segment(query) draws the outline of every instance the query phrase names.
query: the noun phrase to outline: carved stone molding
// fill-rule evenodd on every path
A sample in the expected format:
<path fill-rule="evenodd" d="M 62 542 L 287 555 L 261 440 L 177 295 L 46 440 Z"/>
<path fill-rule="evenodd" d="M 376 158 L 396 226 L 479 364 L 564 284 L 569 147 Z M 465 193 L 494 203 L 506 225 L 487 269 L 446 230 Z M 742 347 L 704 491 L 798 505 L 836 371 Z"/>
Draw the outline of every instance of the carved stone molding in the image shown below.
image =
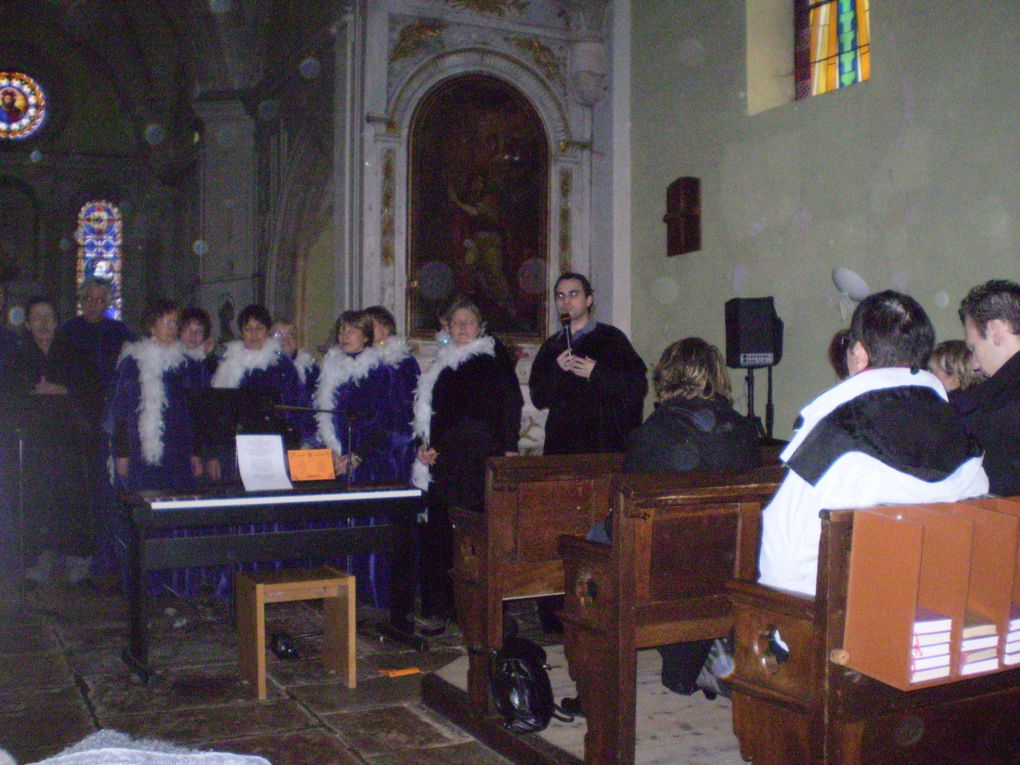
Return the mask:
<path fill-rule="evenodd" d="M 552 146 L 556 147 L 572 140 L 570 125 L 563 103 L 550 88 L 547 80 L 521 61 L 501 52 L 483 49 L 472 48 L 445 52 L 426 61 L 399 87 L 393 99 L 389 115 L 399 132 L 405 132 L 415 108 L 421 99 L 434 85 L 450 77 L 473 72 L 488 74 L 502 78 L 523 92 L 531 101 L 542 117 L 550 136 Z"/>
<path fill-rule="evenodd" d="M 396 153 L 394 149 L 389 148 L 382 151 L 383 172 L 380 209 L 381 225 L 380 233 L 381 239 L 381 255 L 384 266 L 392 267 L 394 263 L 395 170 Z"/>

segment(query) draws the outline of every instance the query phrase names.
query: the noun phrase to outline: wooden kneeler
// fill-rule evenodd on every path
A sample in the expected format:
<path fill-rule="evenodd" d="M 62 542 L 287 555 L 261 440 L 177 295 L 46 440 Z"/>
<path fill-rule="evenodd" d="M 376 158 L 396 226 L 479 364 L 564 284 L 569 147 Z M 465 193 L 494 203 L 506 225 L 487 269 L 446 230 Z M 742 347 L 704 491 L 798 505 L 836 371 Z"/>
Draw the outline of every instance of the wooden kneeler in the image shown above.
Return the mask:
<path fill-rule="evenodd" d="M 237 616 L 239 663 L 241 678 L 256 687 L 258 700 L 264 700 L 267 695 L 265 672 L 266 651 L 265 604 L 273 603 L 323 599 L 324 637 L 322 661 L 325 667 L 340 674 L 349 688 L 356 688 L 355 614 L 355 577 L 337 569 L 325 566 L 314 569 L 292 569 L 272 571 L 239 573 L 236 578 Z"/>

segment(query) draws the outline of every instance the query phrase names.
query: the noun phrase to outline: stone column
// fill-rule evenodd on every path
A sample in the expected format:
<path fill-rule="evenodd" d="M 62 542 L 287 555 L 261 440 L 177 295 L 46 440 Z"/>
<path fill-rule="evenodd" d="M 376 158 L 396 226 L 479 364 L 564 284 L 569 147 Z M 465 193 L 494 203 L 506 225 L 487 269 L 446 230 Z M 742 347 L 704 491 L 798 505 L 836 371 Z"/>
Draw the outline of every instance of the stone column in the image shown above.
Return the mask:
<path fill-rule="evenodd" d="M 228 299 L 233 304 L 235 312 L 248 303 L 262 299 L 264 290 L 263 279 L 264 266 L 255 251 L 255 192 L 254 121 L 235 94 L 199 97 L 196 107 L 204 124 L 203 147 L 201 152 L 199 233 L 193 248 L 199 257 L 199 303 L 215 317 Z"/>

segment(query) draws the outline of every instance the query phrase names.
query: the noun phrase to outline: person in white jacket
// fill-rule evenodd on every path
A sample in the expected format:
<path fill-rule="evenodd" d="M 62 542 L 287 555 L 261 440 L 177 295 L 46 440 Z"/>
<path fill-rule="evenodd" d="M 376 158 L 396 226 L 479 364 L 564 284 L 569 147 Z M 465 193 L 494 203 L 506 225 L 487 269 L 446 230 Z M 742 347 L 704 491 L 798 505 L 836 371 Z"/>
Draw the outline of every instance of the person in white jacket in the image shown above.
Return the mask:
<path fill-rule="evenodd" d="M 924 309 L 908 295 L 887 291 L 869 296 L 859 304 L 852 318 L 847 356 L 850 377 L 820 395 L 801 411 L 799 428 L 780 457 L 790 469 L 777 494 L 764 511 L 759 582 L 765 585 L 811 595 L 815 594 L 821 511 L 879 505 L 955 501 L 988 493 L 989 484 L 980 447 L 957 418 L 938 379 L 925 369 L 934 343 L 934 329 Z"/>

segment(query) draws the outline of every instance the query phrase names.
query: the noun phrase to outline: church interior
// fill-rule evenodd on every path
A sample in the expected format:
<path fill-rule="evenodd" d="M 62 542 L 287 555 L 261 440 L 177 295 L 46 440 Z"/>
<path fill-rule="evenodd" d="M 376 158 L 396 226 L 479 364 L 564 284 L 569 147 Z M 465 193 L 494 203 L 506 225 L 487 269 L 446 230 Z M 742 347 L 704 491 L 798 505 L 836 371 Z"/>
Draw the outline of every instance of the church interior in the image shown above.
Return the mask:
<path fill-rule="evenodd" d="M 111 281 L 117 317 L 138 332 L 146 305 L 161 297 L 208 311 L 217 343 L 238 338 L 237 314 L 252 302 L 293 323 L 302 345 L 320 357 L 330 346 L 338 313 L 373 305 L 386 306 L 424 371 L 439 351 L 439 312 L 454 294 L 471 294 L 495 335 L 513 350 L 524 399 L 520 452 L 541 455 L 545 418 L 528 397 L 529 369 L 544 339 L 560 328 L 551 288 L 564 271 L 585 274 L 594 289 L 594 317 L 623 331 L 650 370 L 669 343 L 689 336 L 727 347 L 724 305 L 734 298 L 771 297 L 783 325 L 780 357 L 765 377 L 731 368 L 735 409 L 768 414 L 768 435 L 788 439 L 801 406 L 835 382 L 825 353 L 834 332 L 847 326 L 855 302 L 833 271 L 851 273 L 869 289 L 908 292 L 929 312 L 939 341 L 964 337 L 957 308 L 971 286 L 990 279 L 1016 279 L 1020 238 L 1020 91 L 1014 79 L 1020 7 L 1015 1 L 875 0 L 851 4 L 869 8 L 867 73 L 848 86 L 805 97 L 796 60 L 796 0 L 14 0 L 0 4 L 0 87 L 13 89 L 0 106 L 0 202 L 8 223 L 0 237 L 0 285 L 5 326 L 21 333 L 28 299 L 45 294 L 65 320 L 80 312 L 79 287 L 89 274 Z M 238 678 L 232 606 L 214 598 L 184 603 L 162 598 L 152 627 L 159 682 L 141 686 L 119 661 L 129 607 L 118 591 L 31 588 L 8 576 L 0 614 L 0 744 L 19 764 L 44 760 L 103 727 L 190 747 L 262 756 L 272 763 L 526 763 L 422 703 L 421 677 L 467 658 L 466 636 L 453 629 L 422 653 L 375 640 L 372 608 L 358 612 L 358 690 L 323 680 L 317 660 L 270 661 L 270 700 L 257 703 Z M 741 763 L 726 698 L 689 705 L 639 731 L 636 762 Z M 272 623 L 294 635 L 305 657 L 321 653 L 322 610 L 298 602 L 273 610 Z M 541 763 L 585 761 L 582 721 L 553 723 Z M 530 601 L 509 601 L 526 634 L 554 649 Z M 654 684 L 658 669 L 641 665 L 637 682 Z M 648 742 L 692 733 L 672 750 Z M 638 711 L 659 707 L 641 696 Z M 417 674 L 385 674 L 412 665 Z"/>

